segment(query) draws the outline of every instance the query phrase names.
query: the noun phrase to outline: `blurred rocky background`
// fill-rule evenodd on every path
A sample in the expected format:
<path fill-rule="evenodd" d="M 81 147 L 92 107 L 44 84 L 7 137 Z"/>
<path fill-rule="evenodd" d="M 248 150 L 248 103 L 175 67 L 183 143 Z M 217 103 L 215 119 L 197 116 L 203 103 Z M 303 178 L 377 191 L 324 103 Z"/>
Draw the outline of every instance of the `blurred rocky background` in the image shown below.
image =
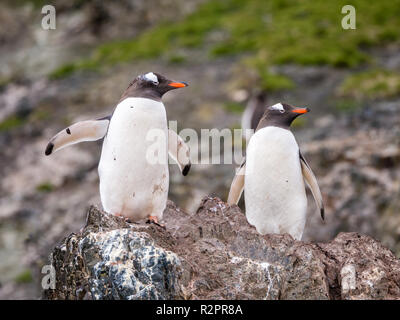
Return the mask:
<path fill-rule="evenodd" d="M 262 91 L 268 104 L 282 101 L 298 106 L 308 106 L 313 112 L 295 121 L 293 130 L 304 154 L 318 178 L 326 206 L 326 223 L 321 222 L 310 196 L 309 215 L 304 241 L 330 241 L 341 231 L 357 232 L 375 237 L 400 258 L 400 0 L 383 0 L 373 3 L 360 0 L 345 1 L 247 0 L 155 0 L 89 1 L 3 0 L 0 6 L 0 299 L 40 298 L 41 267 L 48 264 L 48 254 L 55 245 L 72 232 L 78 231 L 85 223 L 86 211 L 90 204 L 99 205 L 97 166 L 102 142 L 80 144 L 61 151 L 48 158 L 43 155 L 47 141 L 57 132 L 72 122 L 108 115 L 132 78 L 143 72 L 154 71 L 191 84 L 188 88 L 166 95 L 164 100 L 170 120 L 178 120 L 178 129 L 192 128 L 199 132 L 201 128 L 240 128 L 241 115 L 248 102 Z M 182 177 L 175 166 L 171 165 L 170 199 L 187 212 L 194 212 L 205 195 L 214 194 L 226 198 L 236 164 L 219 165 L 194 165 L 188 177 Z M 351 3 L 356 9 L 356 30 L 344 30 L 341 25 L 342 7 Z M 56 7 L 56 30 L 42 30 L 42 8 L 47 3 Z"/>

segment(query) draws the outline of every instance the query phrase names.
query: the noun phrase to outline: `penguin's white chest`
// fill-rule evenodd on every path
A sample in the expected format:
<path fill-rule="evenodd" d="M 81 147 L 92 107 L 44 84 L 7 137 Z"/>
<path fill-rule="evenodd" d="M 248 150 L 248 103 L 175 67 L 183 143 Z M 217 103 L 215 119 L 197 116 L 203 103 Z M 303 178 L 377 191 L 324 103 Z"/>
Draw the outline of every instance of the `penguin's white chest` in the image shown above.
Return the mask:
<path fill-rule="evenodd" d="M 162 219 L 162 213 L 165 208 L 168 194 L 169 179 L 168 168 L 168 144 L 167 119 L 164 105 L 160 102 L 143 98 L 127 98 L 117 106 L 111 120 L 103 145 L 102 153 L 99 165 L 100 193 L 103 206 L 106 211 L 113 214 L 120 214 L 135 221 L 152 215 Z"/>
<path fill-rule="evenodd" d="M 273 126 L 269 126 L 257 131 L 250 140 L 246 156 L 245 195 L 246 215 L 250 224 L 254 225 L 261 234 L 274 233 L 288 233 L 297 239 L 301 239 L 305 224 L 306 218 L 307 201 L 299 156 L 299 147 L 292 133 L 288 130 Z"/>

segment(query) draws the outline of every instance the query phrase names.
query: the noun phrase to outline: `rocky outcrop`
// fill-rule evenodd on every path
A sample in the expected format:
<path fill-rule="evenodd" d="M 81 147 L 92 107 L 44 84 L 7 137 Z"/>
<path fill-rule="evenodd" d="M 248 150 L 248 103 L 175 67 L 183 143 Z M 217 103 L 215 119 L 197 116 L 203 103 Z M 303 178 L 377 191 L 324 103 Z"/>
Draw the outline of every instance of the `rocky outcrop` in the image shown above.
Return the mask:
<path fill-rule="evenodd" d="M 302 151 L 316 172 L 326 207 L 328 223 L 322 225 L 317 215 L 310 215 L 309 227 L 306 232 L 305 239 L 311 239 L 317 241 L 325 241 L 334 237 L 339 232 L 355 231 L 375 237 L 392 250 L 400 258 L 400 217 L 399 213 L 400 203 L 399 191 L 400 187 L 400 117 L 396 116 L 399 109 L 399 102 L 376 102 L 370 105 L 364 105 L 362 111 L 337 119 L 330 117 L 317 121 L 316 128 L 310 141 L 302 146 Z"/>
<path fill-rule="evenodd" d="M 308 243 L 295 240 L 288 235 L 259 235 L 253 227 L 248 224 L 244 215 L 237 206 L 229 206 L 217 198 L 205 197 L 195 214 L 188 214 L 169 202 L 164 215 L 165 229 L 157 225 L 141 223 L 127 223 L 124 219 L 106 214 L 93 207 L 89 209 L 86 226 L 79 233 L 68 236 L 51 252 L 50 261 L 56 272 L 56 289 L 44 291 L 44 297 L 50 299 L 400 299 L 400 261 L 387 249 L 370 237 L 352 233 L 342 233 L 329 243 Z"/>

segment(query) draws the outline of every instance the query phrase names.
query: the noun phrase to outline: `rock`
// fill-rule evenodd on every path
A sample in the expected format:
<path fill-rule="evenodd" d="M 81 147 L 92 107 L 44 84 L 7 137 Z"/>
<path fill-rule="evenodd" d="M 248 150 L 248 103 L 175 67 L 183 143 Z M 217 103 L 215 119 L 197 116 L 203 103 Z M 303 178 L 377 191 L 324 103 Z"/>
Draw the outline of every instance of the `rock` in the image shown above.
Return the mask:
<path fill-rule="evenodd" d="M 302 151 L 316 174 L 323 196 L 326 208 L 326 223 L 322 224 L 318 216 L 310 213 L 309 227 L 305 231 L 304 239 L 311 239 L 315 241 L 325 241 L 334 237 L 338 232 L 349 231 L 355 231 L 369 235 L 380 240 L 386 246 L 395 252 L 396 256 L 400 258 L 400 248 L 398 244 L 400 237 L 399 193 L 400 185 L 400 119 L 397 115 L 399 106 L 399 101 L 395 103 L 386 103 L 376 102 L 370 107 L 366 106 L 352 116 L 342 117 L 331 123 L 315 129 L 313 136 L 308 143 L 302 145 Z M 334 135 L 330 134 L 333 130 L 337 130 Z M 312 197 L 308 201 L 312 205 Z M 320 134 L 326 136 L 318 138 Z"/>
<path fill-rule="evenodd" d="M 165 229 L 154 224 L 128 223 L 124 219 L 106 214 L 93 207 L 89 209 L 86 225 L 79 234 L 72 234 L 63 240 L 51 253 L 50 260 L 56 271 L 56 289 L 44 290 L 44 297 L 48 299 L 400 299 L 400 261 L 387 249 L 371 237 L 352 233 L 342 233 L 329 243 L 310 243 L 294 240 L 290 235 L 259 235 L 253 227 L 248 224 L 244 215 L 237 206 L 230 206 L 216 198 L 205 196 L 195 214 L 188 214 L 169 202 L 164 215 Z"/>
<path fill-rule="evenodd" d="M 64 240 L 62 244 L 56 248 L 52 254 L 52 262 L 56 269 L 62 275 L 61 288 L 58 287 L 59 281 L 57 277 L 57 288 L 55 292 L 49 290 L 48 297 L 54 298 L 71 299 L 82 298 L 89 293 L 93 299 L 174 299 L 182 296 L 177 280 L 181 266 L 180 260 L 176 254 L 157 245 L 150 235 L 139 228 L 133 229 L 121 219 L 101 212 L 94 207 L 90 207 L 88 215 L 87 224 L 81 234 L 72 234 Z"/>

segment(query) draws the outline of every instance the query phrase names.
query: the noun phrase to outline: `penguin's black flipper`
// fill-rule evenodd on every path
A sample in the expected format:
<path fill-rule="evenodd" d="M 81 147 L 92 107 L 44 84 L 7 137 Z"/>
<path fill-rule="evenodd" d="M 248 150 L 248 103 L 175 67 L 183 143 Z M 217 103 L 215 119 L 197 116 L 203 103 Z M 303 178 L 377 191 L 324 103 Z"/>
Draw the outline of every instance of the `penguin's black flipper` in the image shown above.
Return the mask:
<path fill-rule="evenodd" d="M 303 176 L 305 180 L 310 188 L 315 201 L 318 208 L 320 212 L 322 220 L 324 220 L 325 215 L 324 210 L 324 206 L 322 197 L 320 189 L 317 182 L 316 178 L 307 162 L 301 152 L 299 152 L 299 155 L 302 171 Z"/>
<path fill-rule="evenodd" d="M 185 166 L 182 171 L 182 175 L 185 176 L 189 173 L 191 166 L 190 162 L 189 164 L 185 165 Z"/>
<path fill-rule="evenodd" d="M 227 201 L 227 203 L 231 205 L 233 204 L 237 204 L 239 201 L 241 196 L 244 189 L 245 170 L 246 168 L 246 161 L 244 158 L 244 160 L 239 168 L 237 169 L 236 174 L 232 182 L 229 193 Z"/>
<path fill-rule="evenodd" d="M 190 149 L 188 145 L 184 141 L 174 130 L 168 129 L 168 148 L 169 154 L 174 161 L 176 161 L 181 171 L 183 176 L 187 175 L 191 167 L 190 154 Z"/>
<path fill-rule="evenodd" d="M 102 138 L 106 135 L 110 121 L 111 117 L 106 117 L 96 120 L 91 120 L 83 121 L 76 123 L 65 129 L 61 131 L 51 139 L 46 148 L 45 153 L 48 156 L 57 151 L 70 145 L 85 141 L 93 141 L 98 140 Z"/>

